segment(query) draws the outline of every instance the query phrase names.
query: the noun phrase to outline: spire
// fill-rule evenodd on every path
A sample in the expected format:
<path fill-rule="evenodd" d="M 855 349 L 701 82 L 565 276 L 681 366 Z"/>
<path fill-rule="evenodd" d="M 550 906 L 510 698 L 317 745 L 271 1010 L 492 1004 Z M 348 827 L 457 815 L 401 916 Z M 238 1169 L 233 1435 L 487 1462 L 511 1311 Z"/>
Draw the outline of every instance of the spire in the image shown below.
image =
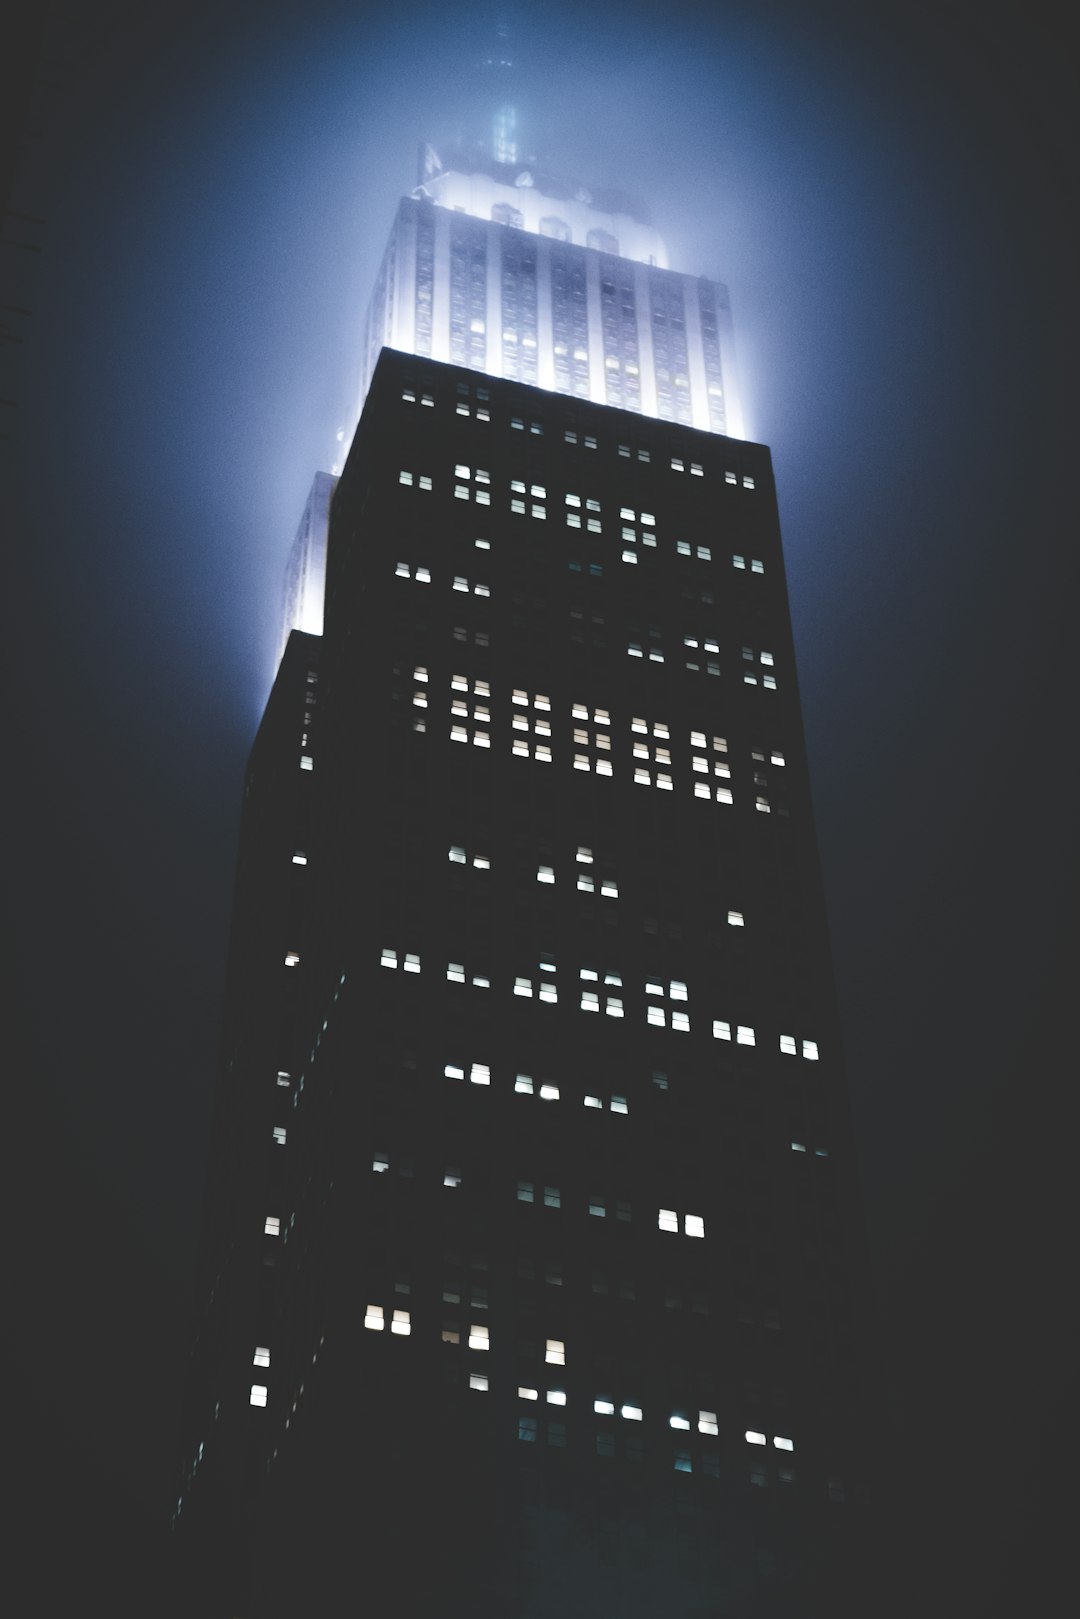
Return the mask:
<path fill-rule="evenodd" d="M 490 157 L 498 163 L 515 163 L 519 160 L 518 113 L 514 91 L 514 66 L 511 53 L 509 24 L 501 17 L 496 25 L 494 46 L 480 63 L 487 102 L 492 107 L 487 142 Z"/>

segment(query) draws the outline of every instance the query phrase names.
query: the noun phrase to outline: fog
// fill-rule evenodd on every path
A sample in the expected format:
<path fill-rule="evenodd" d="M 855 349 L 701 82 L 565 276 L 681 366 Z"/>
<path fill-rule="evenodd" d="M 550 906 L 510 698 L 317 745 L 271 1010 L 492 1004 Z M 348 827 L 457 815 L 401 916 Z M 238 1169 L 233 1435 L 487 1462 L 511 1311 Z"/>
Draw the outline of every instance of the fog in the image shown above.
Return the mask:
<path fill-rule="evenodd" d="M 1051 999 L 1067 911 L 1069 795 L 1059 787 L 1067 540 L 1071 534 L 1068 245 L 1074 91 L 1051 12 L 1037 7 L 764 4 L 507 8 L 526 150 L 554 169 L 640 196 L 667 242 L 671 264 L 729 284 L 748 429 L 774 456 L 868 1216 L 886 1313 L 923 1308 L 918 1281 L 929 1248 L 961 1251 L 994 1203 L 997 1168 L 1014 1164 L 1019 1205 L 1033 1192 L 1052 1128 L 1032 1129 L 1055 1103 Z M 168 1389 L 160 1433 L 142 1434 L 136 1397 L 118 1420 L 138 1473 L 174 1409 L 206 1145 L 242 766 L 274 669 L 284 562 L 315 469 L 328 467 L 356 402 L 363 313 L 399 197 L 413 186 L 418 141 L 450 142 L 480 107 L 476 63 L 492 34 L 493 8 L 219 2 L 142 8 L 116 0 L 69 29 L 62 80 L 20 162 L 11 206 L 44 219 L 6 454 L 7 510 L 15 537 L 7 644 L 13 653 L 13 920 L 28 1067 L 28 1157 L 47 1149 L 58 1180 L 76 1163 L 85 1195 L 115 1206 L 161 1297 L 150 1323 L 124 1322 Z M 912 1346 L 915 1389 L 933 1381 L 930 1351 Z"/>

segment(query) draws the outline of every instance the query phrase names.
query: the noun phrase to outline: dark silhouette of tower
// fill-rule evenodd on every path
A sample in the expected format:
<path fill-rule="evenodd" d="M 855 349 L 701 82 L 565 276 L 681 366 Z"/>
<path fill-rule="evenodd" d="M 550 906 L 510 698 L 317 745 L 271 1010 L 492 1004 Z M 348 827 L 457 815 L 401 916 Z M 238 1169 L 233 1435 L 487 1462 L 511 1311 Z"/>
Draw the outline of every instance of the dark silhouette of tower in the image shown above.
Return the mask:
<path fill-rule="evenodd" d="M 693 333 L 668 271 L 636 261 L 606 280 L 609 249 L 580 247 L 581 286 L 553 260 L 534 322 L 554 356 L 559 293 L 585 314 L 580 383 L 542 389 L 525 378 L 418 354 L 382 349 L 329 517 L 324 635 L 292 633 L 248 769 L 185 1471 L 175 1521 L 210 1612 L 258 1617 L 392 1605 L 400 1613 L 628 1616 L 837 1612 L 838 1570 L 855 1562 L 866 1483 L 862 1236 L 771 464 L 768 449 L 709 430 L 701 301 Z M 625 365 L 632 322 L 658 379 L 650 411 L 611 404 L 591 341 Z M 540 235 L 498 215 L 484 228 L 484 275 L 500 252 L 534 252 Z M 468 328 L 450 263 L 431 289 Z M 605 348 L 605 285 L 617 288 L 620 349 Z M 469 297 L 488 298 L 472 260 Z"/>

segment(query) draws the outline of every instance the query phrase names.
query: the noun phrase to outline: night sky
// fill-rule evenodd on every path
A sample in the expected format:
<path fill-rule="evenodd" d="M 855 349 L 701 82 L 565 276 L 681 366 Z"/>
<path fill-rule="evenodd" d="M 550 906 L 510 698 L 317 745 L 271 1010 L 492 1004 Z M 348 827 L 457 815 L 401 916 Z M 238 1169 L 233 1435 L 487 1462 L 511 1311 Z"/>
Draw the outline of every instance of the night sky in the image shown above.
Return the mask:
<path fill-rule="evenodd" d="M 1076 1036 L 1065 1024 L 1075 880 L 1076 729 L 1066 627 L 1075 604 L 1076 78 L 1056 6 L 999 1 L 601 5 L 510 9 L 529 146 L 552 168 L 627 189 L 649 205 L 676 268 L 720 277 L 730 286 L 749 435 L 773 447 L 828 903 L 890 1388 L 887 1504 L 898 1534 L 872 1613 L 897 1589 L 930 1614 L 1022 1612 L 1045 1588 L 1066 1527 L 1054 1476 L 1068 1439 L 1073 1350 L 1064 1324 L 1076 1266 L 1066 1240 Z M 20 1506 L 12 1521 L 49 1614 L 65 1589 L 105 1586 L 115 1612 L 150 1611 L 170 1499 L 244 763 L 273 674 L 283 565 L 311 481 L 355 407 L 363 311 L 399 196 L 413 185 L 417 140 L 452 138 L 464 120 L 493 8 L 228 1 L 155 4 L 60 5 L 62 27 L 10 61 L 30 104 L 15 158 L 8 237 L 32 243 L 2 261 L 14 371 L 3 386 L 7 743 L 8 984 L 7 1255 L 15 1305 L 7 1456 Z"/>

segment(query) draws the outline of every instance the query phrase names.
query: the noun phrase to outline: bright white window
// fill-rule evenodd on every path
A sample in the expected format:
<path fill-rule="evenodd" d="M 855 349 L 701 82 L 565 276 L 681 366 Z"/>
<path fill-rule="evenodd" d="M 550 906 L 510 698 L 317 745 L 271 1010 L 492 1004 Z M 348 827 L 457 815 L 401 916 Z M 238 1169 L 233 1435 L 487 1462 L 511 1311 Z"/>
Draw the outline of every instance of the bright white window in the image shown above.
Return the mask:
<path fill-rule="evenodd" d="M 522 1094 L 533 1094 L 534 1090 L 534 1086 L 532 1077 L 524 1074 L 518 1074 L 515 1079 L 515 1092 Z"/>
<path fill-rule="evenodd" d="M 698 1410 L 698 1431 L 704 1434 L 713 1435 L 718 1435 L 718 1426 L 717 1413 L 705 1410 Z"/>
<path fill-rule="evenodd" d="M 269 1347 L 261 1346 L 255 1348 L 253 1358 L 253 1366 L 263 1368 L 269 1368 L 271 1361 L 271 1352 Z"/>
<path fill-rule="evenodd" d="M 560 1340 L 547 1339 L 545 1347 L 545 1363 L 564 1366 L 566 1363 L 565 1342 Z"/>
<path fill-rule="evenodd" d="M 264 1226 L 264 1234 L 276 1237 L 280 1235 L 280 1217 L 269 1215 L 265 1217 Z"/>
<path fill-rule="evenodd" d="M 620 1408 L 620 1414 L 625 1420 L 639 1421 L 643 1420 L 643 1409 L 637 1405 L 629 1404 L 623 1404 Z"/>
<path fill-rule="evenodd" d="M 678 1233 L 679 1228 L 678 1217 L 676 1211 L 661 1208 L 658 1213 L 658 1228 L 662 1231 Z"/>
<path fill-rule="evenodd" d="M 754 1046 L 756 1043 L 755 1031 L 750 1027 L 741 1025 L 737 1027 L 737 1043 L 743 1045 Z"/>
<path fill-rule="evenodd" d="M 608 1399 L 600 1397 L 594 1399 L 593 1407 L 595 1414 L 608 1415 L 613 1415 L 615 1410 L 614 1403 Z"/>
<path fill-rule="evenodd" d="M 819 1052 L 817 1042 L 813 1041 L 805 1040 L 802 1043 L 802 1056 L 808 1060 L 818 1060 L 819 1056 Z"/>
<path fill-rule="evenodd" d="M 703 1216 L 687 1214 L 684 1218 L 684 1231 L 687 1236 L 701 1238 L 705 1236 Z"/>
<path fill-rule="evenodd" d="M 471 1324 L 469 1330 L 468 1341 L 468 1347 L 475 1350 L 488 1351 L 490 1347 L 490 1337 L 489 1328 L 483 1325 Z"/>
<path fill-rule="evenodd" d="M 385 1326 L 384 1310 L 381 1305 L 368 1304 L 364 1320 L 364 1325 L 368 1330 L 383 1331 Z"/>
<path fill-rule="evenodd" d="M 519 1398 L 532 1401 L 538 1400 L 538 1389 L 525 1386 L 519 1386 L 517 1392 Z"/>
<path fill-rule="evenodd" d="M 678 1410 L 673 1412 L 669 1419 L 669 1424 L 670 1428 L 678 1430 L 689 1430 L 691 1425 L 687 1411 Z"/>
<path fill-rule="evenodd" d="M 285 1127 L 278 1126 L 273 1128 L 273 1140 L 276 1145 L 284 1146 L 286 1144 L 287 1132 Z"/>
<path fill-rule="evenodd" d="M 540 1098 L 544 1100 L 558 1100 L 560 1095 L 559 1087 L 554 1084 L 545 1082 L 541 1084 L 539 1092 Z"/>
<path fill-rule="evenodd" d="M 537 881 L 542 883 L 553 884 L 555 880 L 554 868 L 550 866 L 542 865 L 538 868 L 537 877 Z"/>
<path fill-rule="evenodd" d="M 776 1449 L 790 1452 L 794 1450 L 794 1443 L 790 1438 L 783 1436 L 774 1436 L 773 1440 L 773 1444 Z"/>
<path fill-rule="evenodd" d="M 762 1433 L 748 1429 L 745 1433 L 746 1442 L 755 1445 L 764 1445 L 767 1443 L 766 1436 Z"/>
<path fill-rule="evenodd" d="M 411 1322 L 410 1311 L 395 1309 L 392 1314 L 391 1327 L 391 1333 L 399 1335 L 411 1335 Z"/>
<path fill-rule="evenodd" d="M 420 973 L 420 959 L 418 954 L 412 953 L 406 953 L 404 960 L 404 971 L 408 973 Z"/>
<path fill-rule="evenodd" d="M 488 1391 L 489 1387 L 489 1380 L 487 1376 L 483 1374 L 472 1373 L 469 1378 L 469 1387 L 474 1390 L 481 1391 Z"/>
<path fill-rule="evenodd" d="M 779 1038 L 779 1048 L 782 1053 L 787 1054 L 797 1055 L 797 1045 L 794 1036 L 781 1034 Z"/>
<path fill-rule="evenodd" d="M 250 1391 L 250 1405 L 256 1407 L 264 1407 L 267 1405 L 268 1393 L 267 1385 L 252 1384 Z"/>
<path fill-rule="evenodd" d="M 567 1398 L 565 1390 L 557 1389 L 549 1389 L 546 1394 L 546 1402 L 558 1406 L 565 1406 L 567 1402 Z"/>

